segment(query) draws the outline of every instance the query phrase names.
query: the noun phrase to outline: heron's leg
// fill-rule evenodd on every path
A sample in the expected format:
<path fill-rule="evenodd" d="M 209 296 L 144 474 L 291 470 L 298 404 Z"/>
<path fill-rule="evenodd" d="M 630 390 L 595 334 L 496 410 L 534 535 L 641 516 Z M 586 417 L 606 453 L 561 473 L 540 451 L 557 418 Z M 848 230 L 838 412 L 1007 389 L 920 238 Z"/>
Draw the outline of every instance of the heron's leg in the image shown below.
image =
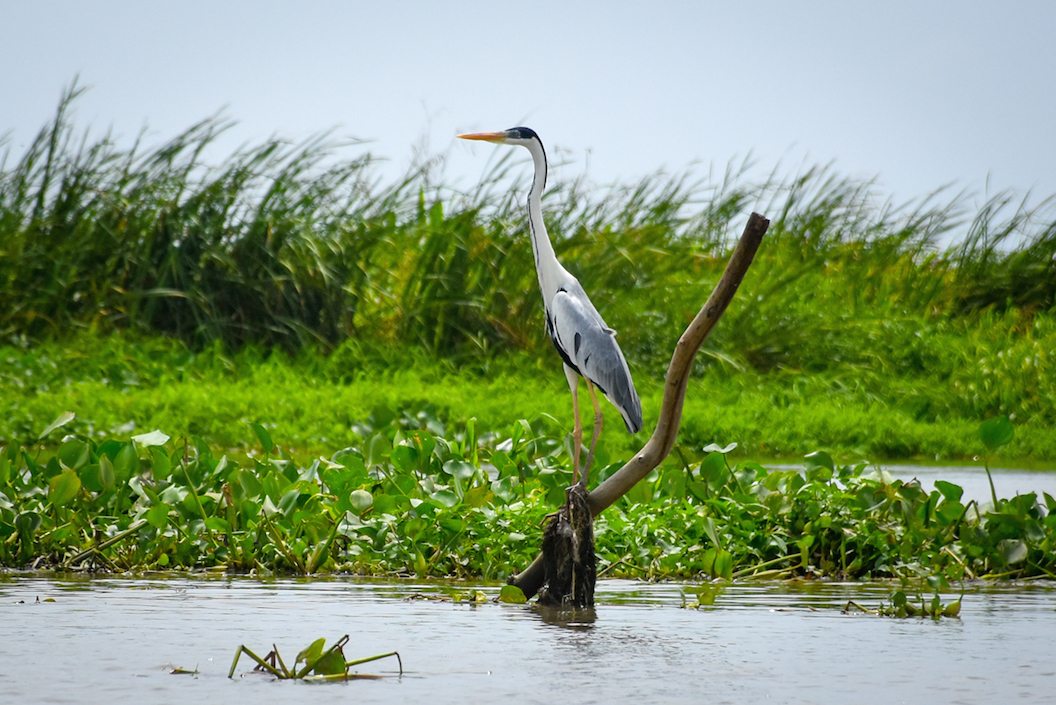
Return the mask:
<path fill-rule="evenodd" d="M 574 443 L 573 456 L 573 484 L 576 484 L 579 474 L 579 464 L 582 442 L 582 426 L 579 412 L 578 399 L 578 384 L 579 376 L 578 372 L 566 364 L 564 368 L 566 376 L 571 392 L 573 403 L 574 429 L 573 434 Z"/>
<path fill-rule="evenodd" d="M 593 383 L 588 378 L 586 382 L 594 410 L 594 429 L 591 441 L 590 449 L 583 472 L 582 479 L 582 484 L 586 489 L 588 475 L 594 456 L 597 441 L 601 432 L 603 421 L 603 414 L 597 400 Z"/>

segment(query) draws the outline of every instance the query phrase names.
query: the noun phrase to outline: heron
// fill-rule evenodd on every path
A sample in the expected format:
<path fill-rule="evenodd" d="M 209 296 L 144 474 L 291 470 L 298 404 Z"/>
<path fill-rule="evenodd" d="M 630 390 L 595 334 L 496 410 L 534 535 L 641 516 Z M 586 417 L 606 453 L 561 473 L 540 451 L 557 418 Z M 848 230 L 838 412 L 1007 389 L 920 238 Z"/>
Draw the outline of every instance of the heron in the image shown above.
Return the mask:
<path fill-rule="evenodd" d="M 572 397 L 574 418 L 573 483 L 587 487 L 589 471 L 603 423 L 603 416 L 595 392 L 595 386 L 618 409 L 629 433 L 636 434 L 642 427 L 641 404 L 626 360 L 616 340 L 616 331 L 607 325 L 578 280 L 561 265 L 557 258 L 544 223 L 541 200 L 547 177 L 547 160 L 542 142 L 534 130 L 526 127 L 515 127 L 504 131 L 458 135 L 463 139 L 526 147 L 534 160 L 534 176 L 527 200 L 529 228 L 536 270 L 544 305 L 546 330 L 561 359 Z M 580 376 L 584 379 L 594 410 L 594 431 L 585 466 L 580 474 L 580 457 L 582 445 L 582 424 L 579 411 L 578 389 Z"/>

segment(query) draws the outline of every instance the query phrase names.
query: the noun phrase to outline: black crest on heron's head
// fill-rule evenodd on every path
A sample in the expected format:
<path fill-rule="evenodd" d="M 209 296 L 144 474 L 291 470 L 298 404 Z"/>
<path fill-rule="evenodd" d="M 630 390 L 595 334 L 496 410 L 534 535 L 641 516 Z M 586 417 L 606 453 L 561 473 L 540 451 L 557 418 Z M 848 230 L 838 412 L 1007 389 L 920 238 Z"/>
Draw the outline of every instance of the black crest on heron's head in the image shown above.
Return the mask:
<path fill-rule="evenodd" d="M 533 139 L 539 140 L 539 138 L 535 131 L 527 127 L 520 126 L 518 127 L 510 128 L 507 132 L 511 138 L 528 140 Z"/>

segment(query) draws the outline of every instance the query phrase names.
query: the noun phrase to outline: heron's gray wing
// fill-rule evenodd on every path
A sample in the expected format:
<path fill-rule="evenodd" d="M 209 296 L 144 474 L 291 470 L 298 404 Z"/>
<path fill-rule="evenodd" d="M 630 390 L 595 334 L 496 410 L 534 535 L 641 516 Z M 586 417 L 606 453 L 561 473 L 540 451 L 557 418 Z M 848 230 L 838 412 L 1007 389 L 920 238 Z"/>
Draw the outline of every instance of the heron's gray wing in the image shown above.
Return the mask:
<path fill-rule="evenodd" d="M 564 361 L 597 386 L 620 412 L 629 431 L 635 433 L 642 428 L 641 405 L 625 358 L 616 340 L 616 332 L 605 325 L 603 320 L 580 287 L 558 290 L 547 308 L 547 325 L 552 339 Z"/>

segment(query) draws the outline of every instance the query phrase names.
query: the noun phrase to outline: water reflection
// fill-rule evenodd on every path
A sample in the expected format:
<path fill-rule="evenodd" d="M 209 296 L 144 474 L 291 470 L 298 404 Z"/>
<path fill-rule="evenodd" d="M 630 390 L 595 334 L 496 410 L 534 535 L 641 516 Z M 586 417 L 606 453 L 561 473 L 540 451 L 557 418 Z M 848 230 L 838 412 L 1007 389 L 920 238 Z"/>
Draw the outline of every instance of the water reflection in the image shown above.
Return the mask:
<path fill-rule="evenodd" d="M 548 606 L 532 604 L 528 609 L 538 615 L 545 624 L 572 629 L 589 629 L 597 619 L 597 613 L 595 608 L 576 608 Z"/>

